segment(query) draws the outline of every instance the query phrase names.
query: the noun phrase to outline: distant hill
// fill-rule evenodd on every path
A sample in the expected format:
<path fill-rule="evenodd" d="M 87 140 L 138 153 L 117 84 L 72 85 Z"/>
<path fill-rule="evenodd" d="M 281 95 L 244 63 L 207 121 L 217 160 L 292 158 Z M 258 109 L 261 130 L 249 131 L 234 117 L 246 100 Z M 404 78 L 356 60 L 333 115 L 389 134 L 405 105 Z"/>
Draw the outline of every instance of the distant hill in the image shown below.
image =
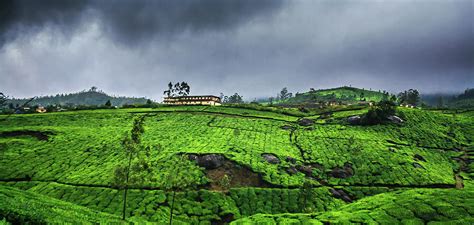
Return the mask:
<path fill-rule="evenodd" d="M 433 107 L 437 107 L 460 108 L 474 108 L 474 88 L 469 88 L 471 89 L 466 89 L 463 93 L 459 94 L 429 94 L 423 95 L 421 96 L 421 100 L 426 104 Z"/>
<path fill-rule="evenodd" d="M 474 88 L 469 88 L 471 89 L 466 89 L 463 94 L 461 94 L 458 96 L 452 101 L 447 104 L 449 107 L 454 108 L 474 108 Z"/>
<path fill-rule="evenodd" d="M 54 96 L 42 96 L 35 99 L 28 104 L 28 105 L 32 106 L 37 105 L 45 106 L 52 105 L 61 105 L 65 106 L 69 105 L 88 105 L 86 106 L 104 105 L 109 99 L 113 106 L 121 106 L 127 104 L 145 104 L 147 100 L 146 98 L 125 97 L 121 97 L 111 96 L 95 88 L 91 88 L 90 90 L 67 94 L 58 94 Z M 8 99 L 7 104 L 11 103 L 20 105 L 25 103 L 29 99 Z"/>
<path fill-rule="evenodd" d="M 368 90 L 352 87 L 347 87 L 347 86 L 329 89 L 312 90 L 308 92 L 302 93 L 298 93 L 293 97 L 280 102 L 285 104 L 302 103 L 313 103 L 321 101 L 339 101 L 346 102 L 369 101 L 379 101 L 385 98 L 389 98 L 391 96 L 389 94 L 381 91 L 376 91 Z"/>

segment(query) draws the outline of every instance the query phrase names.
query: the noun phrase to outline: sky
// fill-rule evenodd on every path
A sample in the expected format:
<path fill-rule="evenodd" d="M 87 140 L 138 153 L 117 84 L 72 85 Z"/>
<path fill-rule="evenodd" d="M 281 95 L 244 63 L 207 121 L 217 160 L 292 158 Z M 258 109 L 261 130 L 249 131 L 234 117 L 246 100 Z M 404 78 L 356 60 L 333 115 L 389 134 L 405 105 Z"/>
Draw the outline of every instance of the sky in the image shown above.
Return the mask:
<path fill-rule="evenodd" d="M 95 86 L 112 95 L 145 97 L 160 101 L 169 82 L 186 81 L 191 85 L 191 94 L 230 95 L 237 92 L 246 99 L 274 96 L 285 86 L 292 93 L 349 85 L 394 93 L 411 88 L 419 89 L 421 93 L 451 93 L 474 87 L 474 0 L 286 0 L 161 0 L 2 0 L 0 4 L 0 92 L 16 98 L 81 91 Z"/>

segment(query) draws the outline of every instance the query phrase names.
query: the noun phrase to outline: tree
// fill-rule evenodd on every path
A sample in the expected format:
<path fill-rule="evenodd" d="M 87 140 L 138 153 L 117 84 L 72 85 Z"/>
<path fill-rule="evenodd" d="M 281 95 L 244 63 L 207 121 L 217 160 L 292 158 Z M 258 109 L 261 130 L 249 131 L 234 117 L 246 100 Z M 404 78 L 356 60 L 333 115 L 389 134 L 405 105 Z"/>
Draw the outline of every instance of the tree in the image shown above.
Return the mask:
<path fill-rule="evenodd" d="M 437 105 L 438 108 L 442 108 L 444 105 L 444 103 L 443 96 L 439 96 L 437 100 L 438 100 Z"/>
<path fill-rule="evenodd" d="M 395 115 L 396 111 L 396 105 L 394 102 L 390 101 L 382 101 L 376 104 L 376 106 L 371 108 L 364 116 L 363 119 L 363 123 L 366 124 L 372 125 L 373 124 L 377 124 L 387 120 L 387 117 L 390 116 Z"/>
<path fill-rule="evenodd" d="M 241 96 L 237 93 L 236 93 L 233 95 L 228 97 L 226 102 L 224 103 L 229 103 L 234 104 L 243 103 L 243 97 Z"/>
<path fill-rule="evenodd" d="M 111 101 L 109 99 L 105 104 L 106 107 L 111 107 L 112 105 Z"/>
<path fill-rule="evenodd" d="M 403 92 L 401 92 L 398 94 L 398 98 L 401 104 L 410 104 L 415 106 L 418 105 L 418 104 L 420 100 L 420 96 L 419 92 L 415 89 L 410 89 Z"/>
<path fill-rule="evenodd" d="M 279 95 L 278 95 L 281 100 L 285 100 L 292 97 L 292 93 L 289 93 L 286 87 L 285 87 L 280 91 Z"/>
<path fill-rule="evenodd" d="M 97 92 L 98 88 L 96 86 L 92 86 L 89 90 L 89 92 Z"/>
<path fill-rule="evenodd" d="M 6 96 L 2 93 L 0 91 L 0 108 L 1 108 L 5 105 L 6 101 Z"/>
<path fill-rule="evenodd" d="M 190 91 L 190 86 L 184 81 L 180 83 L 178 82 L 173 85 L 173 84 L 171 81 L 168 85 L 168 90 L 166 90 L 162 93 L 168 97 L 182 96 L 186 96 L 189 95 Z"/>
<path fill-rule="evenodd" d="M 361 92 L 360 95 L 360 100 L 361 102 L 364 98 L 364 92 Z"/>
<path fill-rule="evenodd" d="M 154 104 L 152 103 L 154 102 L 150 99 L 148 99 L 146 103 L 148 105 Z"/>
<path fill-rule="evenodd" d="M 269 105 L 273 105 L 274 99 L 274 97 L 269 97 L 268 102 L 269 100 Z"/>

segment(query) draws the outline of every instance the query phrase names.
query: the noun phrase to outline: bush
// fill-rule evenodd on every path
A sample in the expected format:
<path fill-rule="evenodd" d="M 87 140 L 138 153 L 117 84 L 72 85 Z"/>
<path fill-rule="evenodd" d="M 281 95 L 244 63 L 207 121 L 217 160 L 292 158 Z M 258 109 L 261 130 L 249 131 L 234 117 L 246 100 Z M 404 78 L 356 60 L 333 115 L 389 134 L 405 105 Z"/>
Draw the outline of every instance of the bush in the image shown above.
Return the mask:
<path fill-rule="evenodd" d="M 371 108 L 363 117 L 362 119 L 362 123 L 365 124 L 369 125 L 378 124 L 382 123 L 386 121 L 388 116 L 390 116 L 395 115 L 396 109 L 396 105 L 393 101 L 384 100 L 379 102 L 376 106 Z"/>

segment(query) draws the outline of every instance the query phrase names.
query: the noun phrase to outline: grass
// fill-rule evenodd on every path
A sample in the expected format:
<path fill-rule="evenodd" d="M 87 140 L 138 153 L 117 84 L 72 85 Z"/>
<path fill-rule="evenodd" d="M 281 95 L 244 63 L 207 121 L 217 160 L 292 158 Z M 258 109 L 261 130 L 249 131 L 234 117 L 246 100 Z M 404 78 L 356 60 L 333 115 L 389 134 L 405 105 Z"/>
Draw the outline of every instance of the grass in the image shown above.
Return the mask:
<path fill-rule="evenodd" d="M 282 110 L 263 110 L 256 108 L 190 106 L 174 107 L 101 110 L 89 110 L 57 113 L 14 115 L 0 123 L 0 187 L 15 187 L 29 194 L 36 194 L 117 217 L 121 216 L 124 199 L 122 189 L 116 184 L 116 169 L 131 162 L 130 179 L 139 181 L 129 182 L 125 216 L 133 221 L 168 222 L 171 202 L 170 177 L 181 181 L 182 189 L 178 187 L 173 218 L 177 221 L 194 224 L 225 223 L 258 213 L 265 214 L 241 220 L 255 222 L 269 218 L 275 221 L 326 221 L 333 222 L 333 217 L 342 221 L 360 220 L 368 216 L 373 220 L 386 217 L 372 198 L 386 196 L 377 200 L 417 196 L 417 204 L 432 204 L 428 199 L 439 193 L 449 199 L 453 190 L 454 196 L 471 197 L 467 189 L 454 190 L 456 184 L 455 175 L 462 176 L 466 184 L 473 176 L 472 164 L 464 163 L 463 159 L 473 157 L 474 115 L 471 110 L 459 113 L 413 109 L 400 109 L 399 114 L 406 122 L 402 125 L 351 126 L 346 121 L 346 117 L 365 113 L 367 109 L 339 111 L 323 117 L 313 113 L 303 114 Z M 212 189 L 210 184 L 220 184 L 206 175 L 209 171 L 182 157 L 187 154 L 221 154 L 237 169 L 244 168 L 265 186 L 235 183 L 226 191 Z M 134 129 L 134 120 L 144 117 L 138 152 L 130 156 L 121 141 Z M 1 135 L 14 131 L 19 134 L 23 131 L 43 132 L 48 138 L 44 140 L 28 134 L 19 135 Z M 350 206 L 365 200 L 375 214 Z M 300 126 L 297 121 L 303 116 L 317 121 L 313 126 Z M 335 195 L 333 189 L 343 190 L 354 203 L 347 202 Z M 265 153 L 275 155 L 281 161 L 275 164 L 269 163 L 261 155 Z M 304 200 L 304 183 L 311 183 L 310 200 Z M 343 177 L 333 175 L 349 165 L 351 173 Z M 290 213 L 283 216 L 271 216 L 271 214 Z M 231 174 L 225 168 L 218 173 Z M 459 220 L 453 217 L 442 216 L 448 220 Z M 346 212 L 356 212 L 353 219 Z M 27 213 L 25 217 L 37 218 Z M 415 222 L 421 218 L 412 216 Z M 308 207 L 301 207 L 304 201 Z"/>

